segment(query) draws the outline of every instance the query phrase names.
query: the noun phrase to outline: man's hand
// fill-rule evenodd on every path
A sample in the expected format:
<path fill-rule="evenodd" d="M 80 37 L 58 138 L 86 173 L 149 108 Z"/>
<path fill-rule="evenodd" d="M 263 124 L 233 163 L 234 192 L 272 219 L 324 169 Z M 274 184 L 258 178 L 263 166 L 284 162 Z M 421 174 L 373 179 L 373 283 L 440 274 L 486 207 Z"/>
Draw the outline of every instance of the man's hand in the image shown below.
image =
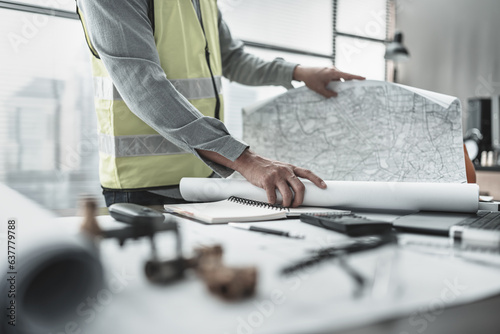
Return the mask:
<path fill-rule="evenodd" d="M 303 81 L 308 88 L 328 98 L 337 96 L 336 92 L 327 89 L 326 86 L 332 81 L 337 81 L 342 79 L 347 80 L 351 80 L 355 79 L 360 80 L 364 80 L 364 77 L 342 72 L 333 67 L 304 67 L 299 65 L 294 68 L 293 79 L 299 81 Z"/>
<path fill-rule="evenodd" d="M 325 182 L 311 171 L 286 163 L 271 160 L 258 155 L 247 149 L 234 161 L 232 161 L 215 152 L 210 151 L 198 150 L 199 154 L 208 159 L 238 171 L 243 176 L 252 184 L 265 190 L 268 198 L 268 202 L 272 204 L 276 204 L 276 187 L 283 197 L 283 206 L 287 207 L 291 206 L 296 207 L 302 204 L 304 196 L 305 186 L 297 177 L 305 178 L 311 181 L 317 186 L 323 189 L 327 187 Z"/>
<path fill-rule="evenodd" d="M 251 183 L 265 190 L 268 198 L 268 202 L 272 204 L 276 204 L 276 189 L 277 187 L 283 198 L 282 205 L 286 207 L 290 206 L 296 207 L 302 204 L 304 196 L 305 186 L 297 177 L 307 178 L 320 188 L 325 189 L 326 185 L 324 181 L 312 172 L 306 169 L 302 168 L 286 163 L 271 160 L 258 155 L 247 149 L 235 162 L 234 169 L 238 171 Z"/>

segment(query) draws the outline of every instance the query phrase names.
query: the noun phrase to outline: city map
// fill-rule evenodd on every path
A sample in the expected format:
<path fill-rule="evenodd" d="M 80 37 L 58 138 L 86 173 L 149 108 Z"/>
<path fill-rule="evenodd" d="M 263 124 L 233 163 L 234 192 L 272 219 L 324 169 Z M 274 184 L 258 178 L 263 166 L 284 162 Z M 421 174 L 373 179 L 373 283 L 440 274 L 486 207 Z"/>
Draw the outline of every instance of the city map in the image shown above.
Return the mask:
<path fill-rule="evenodd" d="M 245 108 L 243 112 L 244 141 L 248 143 L 254 151 L 266 157 L 286 162 L 312 170 L 326 180 L 361 181 L 453 182 L 465 182 L 466 178 L 462 138 L 462 121 L 460 101 L 453 97 L 387 82 L 366 80 L 362 81 L 332 82 L 328 87 L 338 92 L 338 97 L 327 99 L 305 87 L 293 89 L 269 101 Z"/>

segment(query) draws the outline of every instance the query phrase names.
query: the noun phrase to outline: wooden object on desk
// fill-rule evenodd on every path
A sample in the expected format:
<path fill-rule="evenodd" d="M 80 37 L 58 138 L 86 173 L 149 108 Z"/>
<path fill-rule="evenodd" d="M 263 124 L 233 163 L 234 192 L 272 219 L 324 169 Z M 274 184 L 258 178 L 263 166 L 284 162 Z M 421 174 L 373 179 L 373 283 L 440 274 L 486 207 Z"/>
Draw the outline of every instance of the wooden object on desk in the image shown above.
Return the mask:
<path fill-rule="evenodd" d="M 466 172 L 467 182 L 470 183 L 476 183 L 477 177 L 476 179 L 476 174 L 475 170 L 474 165 L 470 158 L 467 150 L 465 144 L 463 145 L 464 151 L 465 162 Z"/>
<path fill-rule="evenodd" d="M 480 170 L 476 170 L 477 182 L 479 186 L 481 194 L 488 194 L 489 196 L 493 196 L 494 200 L 500 200 L 500 171 Z"/>
<path fill-rule="evenodd" d="M 97 211 L 97 202 L 93 197 L 87 196 L 81 198 L 80 203 L 83 219 L 81 226 L 81 231 L 91 237 L 97 237 L 103 234 L 100 228 L 96 219 Z"/>
<path fill-rule="evenodd" d="M 203 246 L 195 249 L 195 258 L 197 265 L 195 268 L 199 276 L 202 278 L 210 292 L 225 300 L 238 300 L 250 297 L 254 295 L 257 281 L 257 271 L 256 267 L 244 267 L 238 268 L 225 266 L 222 261 L 222 257 L 223 251 L 220 245 L 209 247 Z"/>
<path fill-rule="evenodd" d="M 247 298 L 254 295 L 257 281 L 257 271 L 256 267 L 229 267 L 223 264 L 223 250 L 221 245 L 215 245 L 210 247 L 206 246 L 199 247 L 195 249 L 195 256 L 190 259 L 178 258 L 174 260 L 161 262 L 157 261 L 155 255 L 152 260 L 147 262 L 145 270 L 149 280 L 155 283 L 167 283 L 172 281 L 172 270 L 178 271 L 178 275 L 175 275 L 175 279 L 182 277 L 185 269 L 194 268 L 199 276 L 204 282 L 210 292 L 225 300 L 237 300 Z M 81 226 L 81 232 L 96 240 L 104 234 L 96 219 L 96 213 L 97 207 L 96 202 L 93 198 L 87 197 L 81 200 L 81 206 L 83 218 Z"/>

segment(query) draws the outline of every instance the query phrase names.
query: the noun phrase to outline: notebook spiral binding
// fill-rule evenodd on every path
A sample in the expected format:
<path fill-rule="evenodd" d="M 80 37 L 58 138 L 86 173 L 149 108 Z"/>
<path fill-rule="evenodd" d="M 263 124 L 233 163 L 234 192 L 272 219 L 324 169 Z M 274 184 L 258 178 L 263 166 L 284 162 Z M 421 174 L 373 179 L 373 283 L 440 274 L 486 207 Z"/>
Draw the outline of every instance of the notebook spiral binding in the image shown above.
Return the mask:
<path fill-rule="evenodd" d="M 241 204 L 258 207 L 272 209 L 280 211 L 289 211 L 289 209 L 281 206 L 271 204 L 264 202 L 253 200 L 243 198 L 235 196 L 232 196 L 228 198 L 229 201 Z"/>

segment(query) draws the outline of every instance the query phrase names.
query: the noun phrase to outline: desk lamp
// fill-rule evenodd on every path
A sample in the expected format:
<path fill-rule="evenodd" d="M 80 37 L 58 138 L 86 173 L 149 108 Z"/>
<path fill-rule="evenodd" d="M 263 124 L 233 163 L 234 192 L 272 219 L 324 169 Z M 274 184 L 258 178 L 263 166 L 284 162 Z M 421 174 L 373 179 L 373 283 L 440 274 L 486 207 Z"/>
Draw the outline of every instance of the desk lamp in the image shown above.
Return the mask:
<path fill-rule="evenodd" d="M 393 41 L 389 42 L 386 48 L 386 51 L 384 57 L 387 60 L 392 60 L 394 63 L 393 82 L 397 84 L 397 69 L 398 63 L 406 61 L 410 57 L 409 53 L 407 49 L 403 44 L 403 32 L 397 31 L 394 36 Z"/>

